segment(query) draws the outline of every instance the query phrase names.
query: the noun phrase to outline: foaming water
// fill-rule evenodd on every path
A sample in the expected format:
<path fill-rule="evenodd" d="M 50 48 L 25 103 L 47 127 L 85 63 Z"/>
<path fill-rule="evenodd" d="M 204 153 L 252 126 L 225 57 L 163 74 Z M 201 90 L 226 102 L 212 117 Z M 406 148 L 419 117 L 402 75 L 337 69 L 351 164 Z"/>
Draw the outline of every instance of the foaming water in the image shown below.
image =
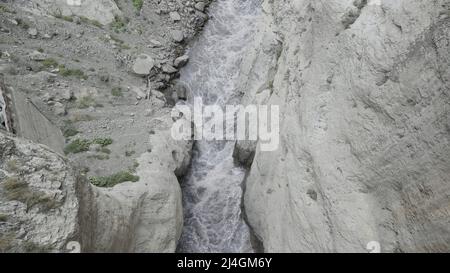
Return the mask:
<path fill-rule="evenodd" d="M 195 145 L 191 167 L 189 172 L 182 183 L 184 215 L 184 227 L 178 248 L 178 252 L 253 252 L 250 240 L 250 230 L 243 219 L 241 210 L 242 188 L 245 172 L 243 168 L 234 165 L 232 156 L 235 142 L 219 141 L 210 142 L 204 141 L 198 141 Z M 235 104 L 239 102 L 236 86 L 238 78 L 240 64 L 244 55 L 254 38 L 257 22 L 260 12 L 260 0 L 216 0 L 210 7 L 211 18 L 198 41 L 193 44 L 190 51 L 190 62 L 181 72 L 181 81 L 185 83 L 193 96 L 202 97 L 204 104 L 216 104 L 223 107 L 227 104 Z"/>

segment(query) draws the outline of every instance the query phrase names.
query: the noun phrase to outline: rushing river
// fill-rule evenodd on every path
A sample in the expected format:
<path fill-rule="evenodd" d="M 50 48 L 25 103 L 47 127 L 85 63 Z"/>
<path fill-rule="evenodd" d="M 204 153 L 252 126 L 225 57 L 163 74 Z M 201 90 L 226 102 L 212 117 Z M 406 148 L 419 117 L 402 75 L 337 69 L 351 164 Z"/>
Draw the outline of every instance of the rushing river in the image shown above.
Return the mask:
<path fill-rule="evenodd" d="M 243 168 L 234 165 L 232 155 L 235 142 L 219 141 L 197 141 L 195 145 L 191 167 L 189 172 L 182 183 L 184 215 L 184 227 L 178 248 L 178 252 L 254 252 L 250 240 L 250 231 L 243 218 L 241 207 L 243 193 L 242 188 L 245 172 Z M 239 104 L 239 99 L 236 88 L 240 64 L 245 53 L 254 38 L 257 23 L 260 13 L 260 0 L 215 0 L 208 11 L 211 17 L 200 37 L 190 48 L 190 62 L 181 72 L 181 80 L 188 88 L 192 96 L 202 97 L 204 104 L 215 104 L 223 107 L 227 104 Z"/>

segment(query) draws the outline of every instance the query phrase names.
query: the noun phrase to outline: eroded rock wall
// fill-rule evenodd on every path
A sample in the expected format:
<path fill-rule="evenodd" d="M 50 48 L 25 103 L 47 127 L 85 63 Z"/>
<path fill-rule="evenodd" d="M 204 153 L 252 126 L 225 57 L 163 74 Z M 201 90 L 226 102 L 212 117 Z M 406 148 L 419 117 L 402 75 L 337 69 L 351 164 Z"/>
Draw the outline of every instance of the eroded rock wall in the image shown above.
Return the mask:
<path fill-rule="evenodd" d="M 450 251 L 450 132 L 449 107 L 450 83 L 450 8 L 449 1 L 393 0 L 370 1 L 336 0 L 264 1 L 265 23 L 261 25 L 261 35 L 275 35 L 282 44 L 273 81 L 268 87 L 270 91 L 266 101 L 281 106 L 280 146 L 277 152 L 261 152 L 257 149 L 246 182 L 245 209 L 249 223 L 263 242 L 266 252 L 365 252 L 369 241 L 379 241 L 383 252 Z M 243 64 L 252 66 L 260 61 L 261 54 L 247 57 Z M 242 145 L 237 145 L 236 155 L 242 151 Z M 269 43 L 259 43 L 257 47 L 262 48 Z"/>

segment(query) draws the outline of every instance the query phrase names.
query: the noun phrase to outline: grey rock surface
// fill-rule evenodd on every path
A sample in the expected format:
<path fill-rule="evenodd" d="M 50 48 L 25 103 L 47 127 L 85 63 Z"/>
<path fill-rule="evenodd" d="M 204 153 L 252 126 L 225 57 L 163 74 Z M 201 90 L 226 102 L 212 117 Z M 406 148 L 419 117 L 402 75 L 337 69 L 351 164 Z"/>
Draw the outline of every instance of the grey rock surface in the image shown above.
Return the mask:
<path fill-rule="evenodd" d="M 447 14 L 449 9 L 449 1 L 326 1 L 264 1 L 265 21 L 261 26 L 261 36 L 275 36 L 282 43 L 279 57 L 272 49 L 271 43 L 259 42 L 254 46 L 260 53 L 249 55 L 243 63 L 252 69 L 261 69 L 255 64 L 270 61 L 267 52 L 277 59 L 267 102 L 280 105 L 280 148 L 275 152 L 262 152 L 256 148 L 246 184 L 245 209 L 249 223 L 262 241 L 266 252 L 367 252 L 366 245 L 373 240 L 381 243 L 381 252 L 448 252 L 450 248 L 449 196 L 450 188 L 449 101 L 450 25 Z M 245 90 L 248 102 L 255 98 L 258 91 L 268 88 L 251 82 Z"/>

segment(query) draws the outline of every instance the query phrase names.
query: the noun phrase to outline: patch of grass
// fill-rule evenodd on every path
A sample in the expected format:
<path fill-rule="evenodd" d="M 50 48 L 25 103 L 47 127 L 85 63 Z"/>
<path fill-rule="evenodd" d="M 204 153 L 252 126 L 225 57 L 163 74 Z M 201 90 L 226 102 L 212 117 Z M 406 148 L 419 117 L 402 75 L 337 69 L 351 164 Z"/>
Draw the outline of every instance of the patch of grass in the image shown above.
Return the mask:
<path fill-rule="evenodd" d="M 86 23 L 84 24 L 89 24 L 99 28 L 102 28 L 103 26 L 99 21 L 90 19 L 86 17 L 82 17 L 84 16 L 80 17 L 81 22 Z"/>
<path fill-rule="evenodd" d="M 103 146 L 101 147 L 105 147 L 112 144 L 113 142 L 114 141 L 110 138 L 97 138 L 92 141 L 92 144 L 97 144 Z"/>
<path fill-rule="evenodd" d="M 52 198 L 43 192 L 39 191 L 34 191 L 29 188 L 28 184 L 20 180 L 16 177 L 8 177 L 3 184 L 3 188 L 4 188 L 6 192 L 6 196 L 8 200 L 13 200 L 18 201 L 23 203 L 27 205 L 27 210 L 37 205 L 38 205 L 42 211 L 46 211 L 50 210 L 59 206 L 59 204 Z"/>
<path fill-rule="evenodd" d="M 131 47 L 129 46 L 122 40 L 116 36 L 114 35 L 110 35 L 111 40 L 115 42 L 121 49 L 130 49 Z"/>
<path fill-rule="evenodd" d="M 87 78 L 87 77 L 83 71 L 79 69 L 69 69 L 64 66 L 64 65 L 60 65 L 58 66 L 59 72 L 59 74 L 64 77 L 75 77 L 77 78 L 86 80 Z"/>
<path fill-rule="evenodd" d="M 85 96 L 79 99 L 78 99 L 77 103 L 77 107 L 80 109 L 85 109 L 91 107 L 95 107 L 100 106 L 102 105 L 98 104 L 92 96 Z"/>
<path fill-rule="evenodd" d="M 88 140 L 82 139 L 76 139 L 66 146 L 64 150 L 65 154 L 69 154 L 72 153 L 74 154 L 88 151 L 91 144 L 92 143 Z"/>
<path fill-rule="evenodd" d="M 111 91 L 112 96 L 117 97 L 122 97 L 123 95 L 122 88 L 120 87 L 114 87 Z"/>
<path fill-rule="evenodd" d="M 126 31 L 127 20 L 117 15 L 114 17 L 114 21 L 110 25 L 113 30 L 118 33 L 118 32 L 122 32 Z"/>
<path fill-rule="evenodd" d="M 68 128 L 64 128 L 63 133 L 64 137 L 69 138 L 67 137 L 72 137 L 78 134 L 79 132 L 78 130 L 71 126 L 66 127 Z"/>
<path fill-rule="evenodd" d="M 108 154 L 112 153 L 111 152 L 110 150 L 105 148 L 106 146 L 111 145 L 114 141 L 110 138 L 97 138 L 92 140 L 82 139 L 77 139 L 73 141 L 65 147 L 64 151 L 66 155 L 67 154 L 73 153 L 74 154 L 88 151 L 90 147 L 90 145 L 95 144 L 96 144 L 100 145 L 102 149 L 98 151 Z M 106 149 L 104 151 L 103 148 L 104 148 Z"/>
<path fill-rule="evenodd" d="M 42 65 L 46 68 L 51 68 L 51 67 L 55 68 L 58 67 L 59 64 L 58 63 L 55 59 L 51 58 L 48 58 L 43 61 L 42 60 Z"/>
<path fill-rule="evenodd" d="M 94 185 L 100 187 L 112 187 L 118 184 L 125 182 L 135 182 L 139 181 L 139 177 L 134 175 L 127 171 L 122 171 L 117 173 L 110 176 L 92 177 L 89 178 L 90 182 Z"/>
<path fill-rule="evenodd" d="M 133 4 L 133 6 L 137 9 L 135 10 L 140 11 L 142 9 L 143 5 L 143 0 L 132 0 Z"/>

